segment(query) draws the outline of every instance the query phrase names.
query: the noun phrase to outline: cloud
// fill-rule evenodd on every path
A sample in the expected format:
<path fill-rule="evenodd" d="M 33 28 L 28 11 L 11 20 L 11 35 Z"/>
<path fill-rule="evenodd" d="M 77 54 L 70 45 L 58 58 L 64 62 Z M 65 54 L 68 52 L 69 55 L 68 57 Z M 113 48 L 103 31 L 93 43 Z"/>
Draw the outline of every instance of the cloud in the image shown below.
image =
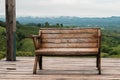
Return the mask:
<path fill-rule="evenodd" d="M 5 0 L 0 0 L 0 15 L 5 15 Z"/>
<path fill-rule="evenodd" d="M 16 4 L 17 10 L 16 9 L 17 15 L 18 16 L 71 16 L 88 17 L 95 17 L 99 16 L 97 17 L 108 16 L 119 16 L 120 14 L 120 0 L 16 0 Z M 1 13 L 0 14 L 3 14 L 4 12 L 4 8 L 1 8 L 3 5 L 4 7 L 4 0 L 0 0 L 0 10 L 1 11 L 3 12 Z"/>

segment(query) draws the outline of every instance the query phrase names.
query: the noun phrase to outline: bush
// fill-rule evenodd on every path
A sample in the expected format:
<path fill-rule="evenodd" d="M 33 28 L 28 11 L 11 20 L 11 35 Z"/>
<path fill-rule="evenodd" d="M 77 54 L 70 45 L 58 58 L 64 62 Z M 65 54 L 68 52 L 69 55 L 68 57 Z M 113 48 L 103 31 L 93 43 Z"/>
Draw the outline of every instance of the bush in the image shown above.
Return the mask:
<path fill-rule="evenodd" d="M 4 58 L 5 56 L 5 52 L 0 51 L 0 59 Z"/>
<path fill-rule="evenodd" d="M 27 57 L 34 56 L 34 53 L 30 52 L 28 52 L 18 51 L 16 55 L 17 56 L 26 56 Z M 4 58 L 5 56 L 5 52 L 0 51 L 0 59 Z"/>
<path fill-rule="evenodd" d="M 34 52 L 34 45 L 32 39 L 22 39 L 24 40 L 20 41 L 20 49 L 17 50 L 21 51 L 30 52 Z"/>
<path fill-rule="evenodd" d="M 30 52 L 28 52 L 18 51 L 16 55 L 17 56 L 34 56 L 34 53 Z"/>
<path fill-rule="evenodd" d="M 105 44 L 101 46 L 101 51 L 105 53 L 109 53 L 112 49 L 107 45 L 106 46 Z"/>
<path fill-rule="evenodd" d="M 110 55 L 109 58 L 120 58 L 120 55 Z"/>
<path fill-rule="evenodd" d="M 5 34 L 5 28 L 4 28 L 0 26 L 0 51 L 6 51 L 6 46 L 5 41 L 6 43 Z"/>
<path fill-rule="evenodd" d="M 116 46 L 118 47 L 113 47 L 109 54 L 112 55 L 120 55 L 120 45 Z"/>
<path fill-rule="evenodd" d="M 101 57 L 105 58 L 109 57 L 109 54 L 107 53 L 101 53 Z"/>

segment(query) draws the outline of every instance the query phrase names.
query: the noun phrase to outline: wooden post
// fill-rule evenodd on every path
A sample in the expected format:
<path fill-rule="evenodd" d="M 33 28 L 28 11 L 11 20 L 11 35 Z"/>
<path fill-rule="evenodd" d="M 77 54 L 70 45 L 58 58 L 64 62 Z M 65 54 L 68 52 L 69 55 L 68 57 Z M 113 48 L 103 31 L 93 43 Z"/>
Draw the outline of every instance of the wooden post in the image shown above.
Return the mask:
<path fill-rule="evenodd" d="M 15 4 L 15 0 L 6 0 L 5 4 L 6 8 L 6 30 L 7 44 L 7 49 L 6 60 L 9 61 L 15 61 L 16 59 L 16 17 Z"/>

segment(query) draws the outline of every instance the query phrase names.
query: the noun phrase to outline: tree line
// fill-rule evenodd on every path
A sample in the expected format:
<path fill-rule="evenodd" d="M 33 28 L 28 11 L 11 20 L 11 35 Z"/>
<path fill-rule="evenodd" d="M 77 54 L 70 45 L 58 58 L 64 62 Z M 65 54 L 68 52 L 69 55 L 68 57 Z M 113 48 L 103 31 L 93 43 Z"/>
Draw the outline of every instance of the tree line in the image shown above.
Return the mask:
<path fill-rule="evenodd" d="M 35 24 L 36 23 L 22 24 L 17 21 L 16 24 L 17 29 L 16 33 L 17 45 L 17 55 L 24 56 L 24 55 L 33 56 L 34 54 L 34 48 L 33 41 L 29 38 L 28 37 L 29 35 L 34 34 L 38 34 L 39 28 L 61 28 L 76 27 L 74 26 L 65 26 L 61 23 L 57 23 L 53 25 L 52 25 L 47 22 L 43 23 L 45 24 L 41 23 Z M 110 28 L 106 27 L 108 28 L 102 28 L 102 45 L 101 47 L 102 57 L 107 57 L 111 56 L 120 57 L 120 27 L 115 27 L 113 30 L 113 27 L 108 27 Z M 3 55 L 3 52 L 5 57 L 6 45 L 6 37 L 5 22 L 1 21 L 0 22 L 0 56 Z"/>

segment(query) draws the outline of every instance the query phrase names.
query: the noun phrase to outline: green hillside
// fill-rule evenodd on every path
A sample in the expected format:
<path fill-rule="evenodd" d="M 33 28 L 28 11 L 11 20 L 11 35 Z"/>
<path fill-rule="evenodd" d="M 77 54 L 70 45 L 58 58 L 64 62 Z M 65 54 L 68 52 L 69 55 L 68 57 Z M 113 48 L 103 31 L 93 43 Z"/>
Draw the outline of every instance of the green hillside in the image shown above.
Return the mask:
<path fill-rule="evenodd" d="M 17 45 L 17 56 L 33 56 L 34 54 L 34 46 L 32 40 L 28 38 L 27 37 L 32 34 L 38 34 L 39 28 L 44 26 L 36 25 L 29 26 L 31 25 L 26 25 L 20 24 L 18 21 L 17 23 L 17 29 L 16 33 Z M 114 27 L 116 28 L 111 27 L 113 28 L 106 28 L 102 29 L 102 50 L 101 48 L 102 53 L 102 57 L 120 57 L 120 28 Z M 5 23 L 3 21 L 2 24 L 0 22 L 0 58 L 5 57 L 6 45 L 6 36 L 5 25 L 4 27 Z M 43 24 L 46 25 L 43 27 L 58 27 L 56 28 L 64 27 L 62 28 L 66 27 L 66 26 L 61 25 L 63 24 L 56 23 L 56 25 L 51 25 L 48 23 Z M 68 25 L 67 28 L 68 27 L 69 27 Z"/>
<path fill-rule="evenodd" d="M 5 28 L 4 28 L 0 26 L 0 59 L 4 57 L 5 57 L 6 46 L 5 43 L 6 42 L 5 37 Z"/>

